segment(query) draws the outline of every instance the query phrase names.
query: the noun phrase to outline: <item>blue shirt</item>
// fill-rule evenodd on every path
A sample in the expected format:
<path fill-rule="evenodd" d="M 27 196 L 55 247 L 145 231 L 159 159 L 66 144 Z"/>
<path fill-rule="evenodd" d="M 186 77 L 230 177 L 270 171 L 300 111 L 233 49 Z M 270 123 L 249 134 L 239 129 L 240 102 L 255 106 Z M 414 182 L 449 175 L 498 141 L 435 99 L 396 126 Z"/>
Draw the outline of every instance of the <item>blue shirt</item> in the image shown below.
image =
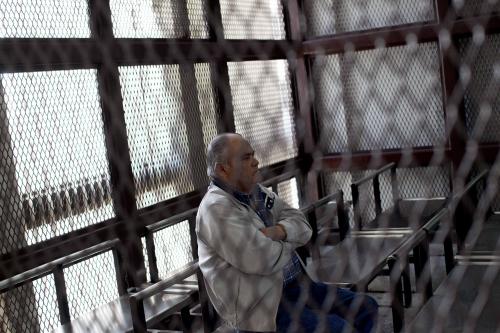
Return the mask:
<path fill-rule="evenodd" d="M 273 225 L 272 218 L 270 211 L 274 204 L 274 196 L 269 196 L 257 186 L 256 186 L 251 194 L 244 193 L 232 188 L 221 180 L 213 179 L 212 183 L 227 192 L 231 194 L 240 202 L 252 208 L 264 223 L 267 228 Z M 283 269 L 284 281 L 284 286 L 285 286 L 295 279 L 301 273 L 301 268 L 299 260 L 295 252 L 293 252 L 290 260 Z"/>

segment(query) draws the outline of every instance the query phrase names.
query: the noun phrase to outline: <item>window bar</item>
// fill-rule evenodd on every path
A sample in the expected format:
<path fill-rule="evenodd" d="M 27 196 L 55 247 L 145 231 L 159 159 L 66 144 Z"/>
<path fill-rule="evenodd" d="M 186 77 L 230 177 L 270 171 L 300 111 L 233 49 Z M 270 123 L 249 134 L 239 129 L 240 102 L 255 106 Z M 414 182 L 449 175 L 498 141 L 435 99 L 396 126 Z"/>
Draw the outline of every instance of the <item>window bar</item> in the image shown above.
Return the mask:
<path fill-rule="evenodd" d="M 141 224 L 137 222 L 137 206 L 135 196 L 135 188 L 129 147 L 127 137 L 118 66 L 111 57 L 105 57 L 103 62 L 98 69 L 98 84 L 101 100 L 107 156 L 110 168 L 111 184 L 111 195 L 114 205 L 117 219 L 124 221 L 115 230 L 123 245 L 119 247 L 122 257 L 127 259 L 122 268 L 124 277 L 127 283 L 127 287 L 136 287 L 147 281 L 141 242 L 139 235 L 142 228 Z M 111 12 L 109 0 L 89 0 L 89 9 L 92 35 L 104 53 L 111 54 L 114 40 L 112 28 Z"/>

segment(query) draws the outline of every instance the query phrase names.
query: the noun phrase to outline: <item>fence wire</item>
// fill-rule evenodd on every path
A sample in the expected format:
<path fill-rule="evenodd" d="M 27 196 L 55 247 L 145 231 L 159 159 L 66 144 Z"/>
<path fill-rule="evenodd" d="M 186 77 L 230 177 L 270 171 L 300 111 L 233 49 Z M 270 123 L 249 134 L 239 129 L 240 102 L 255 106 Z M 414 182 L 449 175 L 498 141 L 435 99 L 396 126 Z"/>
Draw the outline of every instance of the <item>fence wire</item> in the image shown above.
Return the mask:
<path fill-rule="evenodd" d="M 311 242 L 299 251 L 307 273 L 317 280 L 367 293 L 378 301 L 380 308 L 375 331 L 499 332 L 500 322 L 496 313 L 500 302 L 500 190 L 500 0 L 439 0 L 383 1 L 283 0 L 132 0 L 0 1 L 0 332 L 11 333 L 64 331 L 63 325 L 90 332 L 130 330 L 136 317 L 129 305 L 129 294 L 170 277 L 198 257 L 193 213 L 209 185 L 205 150 L 213 137 L 224 132 L 238 132 L 252 144 L 267 188 L 277 193 L 287 205 L 302 210 L 315 230 Z M 210 311 L 204 280 L 199 275 L 145 299 L 144 307 L 149 328 L 207 332 L 225 321 Z M 293 323 L 298 324 L 302 304 L 295 304 Z M 342 191 L 324 206 L 317 200 Z M 321 320 L 327 322 L 328 308 L 318 309 Z M 230 292 L 235 281 L 220 279 Z M 250 256 L 242 242 L 239 256 Z M 382 166 L 395 163 L 381 173 Z M 290 331 L 302 331 L 292 324 Z"/>

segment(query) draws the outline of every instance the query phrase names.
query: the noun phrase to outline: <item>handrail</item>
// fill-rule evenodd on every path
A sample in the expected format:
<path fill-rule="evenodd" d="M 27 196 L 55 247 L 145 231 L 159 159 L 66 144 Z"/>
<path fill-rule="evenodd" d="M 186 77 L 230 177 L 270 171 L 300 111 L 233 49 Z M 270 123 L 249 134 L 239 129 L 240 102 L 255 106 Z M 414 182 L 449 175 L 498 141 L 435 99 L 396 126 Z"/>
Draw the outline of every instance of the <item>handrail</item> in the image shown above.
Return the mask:
<path fill-rule="evenodd" d="M 90 257 L 93 257 L 114 248 L 119 242 L 118 238 L 113 240 L 107 241 L 86 249 L 55 260 L 14 276 L 6 280 L 0 281 L 0 292 L 4 292 L 15 288 L 23 284 L 52 273 L 57 267 L 66 267 L 77 263 Z"/>
<path fill-rule="evenodd" d="M 173 272 L 166 278 L 149 286 L 142 290 L 129 295 L 129 302 L 132 318 L 132 323 L 134 332 L 145 332 L 147 328 L 146 318 L 145 317 L 144 304 L 143 300 L 148 297 L 150 297 L 172 286 L 197 273 L 199 267 L 198 260 L 195 260 L 178 269 Z"/>
<path fill-rule="evenodd" d="M 398 247 L 394 252 L 387 257 L 387 260 L 395 260 L 404 258 L 420 243 L 427 238 L 427 234 L 422 228 L 413 234 L 400 245 Z"/>
<path fill-rule="evenodd" d="M 388 170 L 396 166 L 396 162 L 392 162 L 376 170 L 370 174 L 364 177 L 357 181 L 352 183 L 352 186 L 358 186 L 374 178 L 387 170 Z"/>
<path fill-rule="evenodd" d="M 298 170 L 292 170 L 294 171 L 289 171 L 276 176 L 270 178 L 260 183 L 262 186 L 267 187 L 271 185 L 280 183 L 287 180 L 294 178 L 296 178 L 298 174 Z"/>
<path fill-rule="evenodd" d="M 195 215 L 199 207 L 195 207 L 179 214 L 173 216 L 166 219 L 164 219 L 153 224 L 146 226 L 146 229 L 150 232 L 155 232 L 176 224 L 189 219 L 191 216 Z"/>
<path fill-rule="evenodd" d="M 428 233 L 432 232 L 433 230 L 436 226 L 441 220 L 449 211 L 448 207 L 445 206 L 438 211 L 423 227 L 422 225 L 422 229 Z"/>
<path fill-rule="evenodd" d="M 489 170 L 485 169 L 465 185 L 464 189 L 459 193 L 455 193 L 452 198 L 452 202 L 455 202 L 455 200 L 459 200 L 468 192 L 484 177 L 488 174 Z"/>
<path fill-rule="evenodd" d="M 343 194 L 342 190 L 338 190 L 333 193 L 323 197 L 313 203 L 314 208 L 317 208 L 323 205 L 328 202 L 332 201 L 332 200 L 336 199 L 336 201 L 340 200 L 342 198 Z"/>

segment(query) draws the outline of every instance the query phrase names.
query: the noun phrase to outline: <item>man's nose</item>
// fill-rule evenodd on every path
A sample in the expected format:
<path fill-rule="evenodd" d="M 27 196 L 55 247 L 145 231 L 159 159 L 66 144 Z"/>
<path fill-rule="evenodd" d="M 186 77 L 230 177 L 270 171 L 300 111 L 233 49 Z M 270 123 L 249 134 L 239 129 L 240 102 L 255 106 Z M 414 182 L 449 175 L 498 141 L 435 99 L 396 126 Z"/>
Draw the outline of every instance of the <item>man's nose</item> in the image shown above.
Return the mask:
<path fill-rule="evenodd" d="M 253 165 L 254 167 L 258 167 L 259 163 L 259 161 L 255 158 L 253 158 Z"/>

